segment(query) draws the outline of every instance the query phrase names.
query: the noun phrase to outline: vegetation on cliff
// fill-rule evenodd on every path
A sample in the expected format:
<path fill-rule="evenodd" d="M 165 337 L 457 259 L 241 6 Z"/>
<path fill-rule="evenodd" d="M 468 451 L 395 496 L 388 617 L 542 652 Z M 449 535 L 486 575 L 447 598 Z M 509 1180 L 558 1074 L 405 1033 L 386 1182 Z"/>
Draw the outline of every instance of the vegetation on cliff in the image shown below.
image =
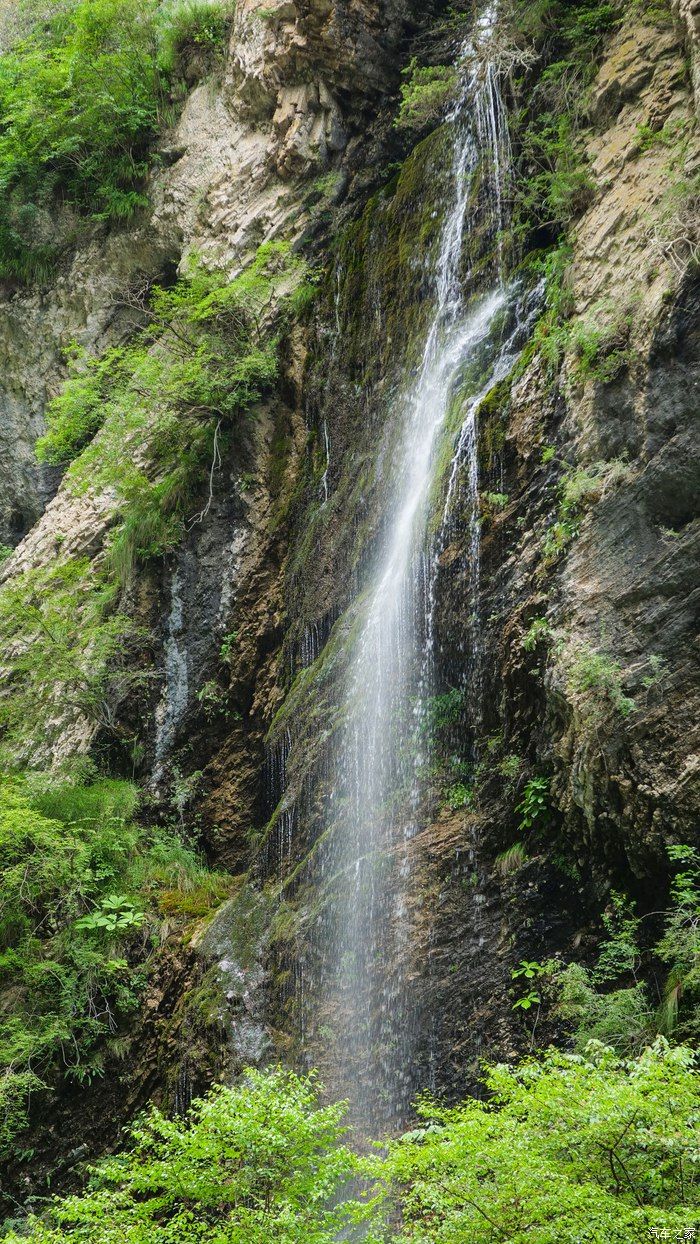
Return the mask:
<path fill-rule="evenodd" d="M 227 4 L 161 3 L 157 0 L 71 0 L 48 14 L 39 10 L 33 23 L 0 58 L 0 111 L 4 119 L 0 135 L 0 276 L 26 280 L 46 275 L 61 248 L 71 240 L 71 224 L 56 229 L 55 212 L 62 205 L 101 221 L 121 221 L 148 205 L 143 182 L 152 157 L 151 143 L 170 116 L 171 91 L 187 48 L 204 49 L 223 42 L 231 10 Z"/>
<path fill-rule="evenodd" d="M 22 1149 L 21 1134 L 27 1122 L 30 1103 L 59 1076 L 84 1085 L 103 1073 L 106 1058 L 118 1057 L 126 1017 L 134 1014 L 148 977 L 149 960 L 158 942 L 165 911 L 184 925 L 195 893 L 204 909 L 220 900 L 226 889 L 225 879 L 207 870 L 172 828 L 143 829 L 136 818 L 139 795 L 132 783 L 101 778 L 81 782 L 79 775 L 58 780 L 55 775 L 34 774 L 31 778 L 5 778 L 0 785 L 0 1156 L 5 1160 Z"/>

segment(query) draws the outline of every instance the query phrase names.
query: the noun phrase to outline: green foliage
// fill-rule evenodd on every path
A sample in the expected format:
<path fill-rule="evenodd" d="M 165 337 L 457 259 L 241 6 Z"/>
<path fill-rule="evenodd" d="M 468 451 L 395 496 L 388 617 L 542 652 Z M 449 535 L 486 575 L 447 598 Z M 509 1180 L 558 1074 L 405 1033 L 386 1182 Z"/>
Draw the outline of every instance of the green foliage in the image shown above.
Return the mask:
<path fill-rule="evenodd" d="M 613 891 L 608 909 L 603 913 L 603 925 L 607 936 L 602 942 L 596 967 L 591 977 L 597 985 L 618 980 L 622 976 L 629 974 L 635 975 L 640 962 L 638 944 L 639 919 L 634 915 L 634 906 L 620 893 Z"/>
<path fill-rule="evenodd" d="M 458 782 L 449 788 L 446 793 L 446 802 L 450 809 L 455 810 L 471 806 L 473 802 L 473 789 L 463 782 Z"/>
<path fill-rule="evenodd" d="M 544 0 L 535 7 L 523 0 L 518 0 L 513 15 L 515 36 L 534 43 L 541 53 L 544 65 L 516 129 L 517 144 L 520 152 L 514 219 L 516 231 L 526 237 L 534 230 L 544 228 L 556 232 L 566 228 L 590 203 L 596 191 L 581 138 L 587 119 L 587 90 L 594 77 L 605 40 L 620 22 L 623 4 L 584 0 L 569 4 L 558 0 Z"/>
<path fill-rule="evenodd" d="M 221 879 L 205 870 L 187 847 L 164 831 L 145 832 L 136 825 L 137 790 L 127 782 L 104 779 L 85 785 L 38 774 L 24 780 L 5 778 L 0 784 L 0 1120 L 0 1151 L 7 1156 L 26 1121 L 29 1095 L 42 1089 L 59 1075 L 84 1081 L 102 1073 L 109 1040 L 137 1005 L 145 980 L 150 936 L 157 929 L 159 896 L 164 890 L 208 890 L 210 905 L 221 895 Z"/>
<path fill-rule="evenodd" d="M 97 360 L 78 359 L 59 397 L 48 408 L 48 431 L 37 446 L 40 459 L 62 463 L 79 454 L 68 471 L 67 484 L 76 493 L 108 488 L 114 492 L 120 520 L 112 535 L 107 568 L 121 584 L 128 580 L 135 562 L 164 554 L 180 542 L 186 523 L 204 515 L 193 515 L 194 498 L 208 467 L 211 472 L 219 461 L 222 439 L 238 431 L 240 417 L 274 381 L 277 373 L 276 342 L 259 320 L 278 282 L 296 279 L 302 268 L 282 242 L 261 246 L 252 264 L 232 281 L 196 266 L 170 289 L 155 287 L 143 307 L 149 322 L 131 345 L 112 350 Z"/>
<path fill-rule="evenodd" d="M 601 497 L 605 490 L 617 486 L 629 477 L 629 466 L 623 459 L 595 462 L 586 467 L 565 467 L 558 486 L 559 500 L 556 520 L 547 528 L 542 541 L 542 551 L 546 564 L 554 562 L 578 533 L 584 511 Z"/>
<path fill-rule="evenodd" d="M 538 617 L 533 620 L 522 638 L 521 643 L 524 650 L 528 652 L 533 652 L 539 645 L 548 641 L 551 636 L 551 628 L 549 623 L 545 617 Z"/>
<path fill-rule="evenodd" d="M 637 1053 L 654 1035 L 654 1012 L 645 986 L 641 983 L 612 990 L 604 993 L 594 987 L 591 974 L 583 965 L 572 963 L 558 973 L 554 983 L 557 996 L 556 1010 L 560 1017 L 573 1025 L 574 1048 L 582 1054 L 591 1040 L 599 1041 L 623 1055 Z"/>
<path fill-rule="evenodd" d="M 580 643 L 569 656 L 567 672 L 567 687 L 570 694 L 576 697 L 579 708 L 584 717 L 594 722 L 600 720 L 611 710 L 626 718 L 635 708 L 635 701 L 625 694 L 623 687 L 623 674 L 619 663 L 607 653 L 591 648 L 588 644 Z"/>
<path fill-rule="evenodd" d="M 43 1221 L 31 1219 L 25 1238 L 34 1244 L 60 1244 L 64 1241 L 109 1244 L 117 1240 L 169 1244 L 215 1241 L 224 1244 L 333 1244 L 347 1225 L 368 1218 L 369 1208 L 353 1197 L 348 1182 L 360 1162 L 342 1143 L 344 1105 L 319 1105 L 317 1081 L 280 1069 L 263 1073 L 251 1069 L 234 1088 L 216 1087 L 206 1098 L 195 1103 L 187 1119 L 169 1119 L 153 1108 L 132 1131 L 130 1150 L 97 1166 L 86 1194 L 55 1202 Z M 5 1238 L 7 1244 L 20 1239 L 11 1231 Z"/>
<path fill-rule="evenodd" d="M 234 13 L 234 0 L 171 0 L 162 6 L 158 15 L 158 63 L 163 72 L 170 77 L 188 72 L 187 60 L 195 57 L 201 57 L 207 68 L 212 68 L 217 59 L 222 60 Z"/>
<path fill-rule="evenodd" d="M 541 115 L 528 128 L 522 137 L 524 156 L 532 172 L 518 186 L 517 210 L 531 228 L 533 224 L 553 229 L 566 227 L 589 206 L 595 195 L 595 184 L 576 131 L 575 121 L 569 113 L 559 114 L 550 113 Z"/>
<path fill-rule="evenodd" d="M 662 657 L 658 654 L 652 653 L 648 659 L 648 664 L 650 672 L 642 678 L 642 685 L 648 690 L 656 687 L 666 679 L 670 671 L 669 663 Z"/>
<path fill-rule="evenodd" d="M 47 431 L 38 441 L 36 449 L 39 460 L 56 465 L 64 465 L 73 459 L 92 438 L 102 425 L 111 391 L 127 379 L 129 362 L 127 353 L 121 348 L 110 349 L 98 359 L 92 358 L 75 345 L 68 354 L 69 376 L 58 395 L 48 404 L 45 414 Z"/>
<path fill-rule="evenodd" d="M 390 1207 L 395 1205 L 401 1224 L 369 1238 L 406 1244 L 491 1244 L 499 1239 L 514 1244 L 579 1244 L 583 1240 L 620 1244 L 648 1238 L 651 1227 L 679 1234 L 696 1223 L 700 1192 L 695 1153 L 695 1135 L 700 1109 L 700 1097 L 690 1049 L 672 1049 L 661 1039 L 636 1060 L 626 1062 L 600 1046 L 591 1047 L 586 1058 L 549 1051 L 540 1061 L 529 1060 L 516 1069 L 500 1065 L 487 1071 L 485 1096 L 449 1110 L 426 1102 L 420 1109 L 421 1124 L 391 1145 L 387 1157 L 380 1165 Z"/>
<path fill-rule="evenodd" d="M 118 932 L 140 927 L 144 923 L 145 913 L 137 909 L 127 896 L 111 894 L 102 899 L 98 909 L 87 914 L 75 922 L 75 928 L 80 930 Z"/>
<path fill-rule="evenodd" d="M 524 788 L 522 799 L 515 809 L 522 815 L 519 825 L 520 830 L 529 830 L 546 822 L 549 816 L 549 780 L 539 775 L 527 782 Z"/>
<path fill-rule="evenodd" d="M 660 1004 L 656 1008 L 648 987 L 636 980 L 643 957 L 639 944 L 640 921 L 624 896 L 614 893 L 603 919 L 606 936 L 602 941 L 596 965 L 591 970 L 575 963 L 569 965 L 557 975 L 558 1009 L 563 1018 L 573 1023 L 576 1046 L 582 1051 L 589 1039 L 600 1039 L 622 1053 L 636 1052 L 657 1033 L 671 1034 L 684 1041 L 696 1041 L 700 1032 L 700 857 L 695 848 L 679 845 L 669 847 L 669 857 L 677 869 L 671 885 L 671 905 L 665 913 L 662 934 L 651 950 L 651 957 L 665 965 L 666 972 Z"/>
<path fill-rule="evenodd" d="M 514 982 L 519 980 L 523 984 L 527 982 L 536 980 L 548 973 L 548 967 L 537 961 L 529 961 L 522 960 L 516 968 L 511 971 L 511 978 Z M 527 1011 L 534 1006 L 539 1006 L 542 1000 L 540 993 L 536 989 L 530 988 L 523 994 L 516 998 L 511 1009 Z"/>
<path fill-rule="evenodd" d="M 402 71 L 403 81 L 400 88 L 401 98 L 399 110 L 394 124 L 398 129 L 419 130 L 434 122 L 452 95 L 457 84 L 457 69 L 453 66 L 438 66 L 420 67 L 414 57 L 406 68 Z"/>
<path fill-rule="evenodd" d="M 225 635 L 221 643 L 219 655 L 223 664 L 232 664 L 238 641 L 238 632 L 234 630 Z"/>
<path fill-rule="evenodd" d="M 488 1244 L 500 1239 L 516 1244 L 579 1244 L 583 1240 L 620 1244 L 647 1237 L 651 1229 L 679 1236 L 696 1224 L 700 1193 L 696 1156 L 700 1095 L 693 1051 L 658 1040 L 635 1059 L 623 1059 L 596 1042 L 581 1056 L 550 1051 L 517 1067 L 498 1065 L 486 1069 L 483 1094 L 451 1109 L 425 1101 L 418 1106 L 419 1124 L 375 1155 L 358 1159 L 343 1143 L 343 1105 L 319 1106 L 317 1082 L 281 1070 L 250 1072 L 233 1088 L 219 1086 L 193 1106 L 187 1119 L 169 1119 L 153 1108 L 133 1130 L 129 1150 L 95 1167 L 86 1193 L 55 1201 L 20 1234 L 10 1228 L 4 1244 L 68 1244 L 69 1240 L 89 1244 L 194 1244 L 329 1244 L 356 1232 L 369 1244 Z M 349 1181 L 363 1173 L 365 1187 Z"/>
<path fill-rule="evenodd" d="M 503 493 L 485 491 L 480 494 L 480 498 L 482 518 L 487 521 L 493 519 L 495 515 L 503 511 L 508 503 L 508 495 Z"/>
<path fill-rule="evenodd" d="M 497 769 L 499 774 L 509 782 L 514 781 L 519 775 L 522 769 L 523 761 L 520 756 L 511 753 L 502 758 L 498 763 Z"/>
<path fill-rule="evenodd" d="M 430 697 L 426 707 L 427 728 L 432 736 L 448 731 L 456 726 L 461 722 L 465 704 L 465 698 L 463 690 L 456 688 L 452 688 L 448 692 Z"/>
<path fill-rule="evenodd" d="M 499 877 L 503 879 L 513 872 L 519 870 L 527 861 L 527 855 L 524 843 L 517 842 L 495 857 L 494 870 Z"/>
<path fill-rule="evenodd" d="M 47 568 L 30 569 L 0 586 L 0 641 L 4 652 L 5 675 L 0 695 L 0 729 L 3 735 L 0 756 L 28 761 L 46 736 L 47 721 L 57 716 L 83 716 L 93 723 L 110 726 L 112 707 L 141 676 L 129 666 L 129 643 L 132 629 L 126 618 L 114 610 L 116 589 L 87 559 L 71 559 Z"/>
<path fill-rule="evenodd" d="M 49 214 L 57 202 L 67 202 L 77 210 L 110 220 L 127 218 L 146 202 L 139 188 L 146 168 L 147 146 L 162 121 L 163 91 L 157 60 L 154 0 L 79 0 L 71 5 L 57 7 L 48 20 L 37 21 L 26 37 L 0 58 L 0 110 L 4 118 L 0 138 L 0 275 L 30 279 L 43 273 L 52 258 L 56 242 Z"/>
<path fill-rule="evenodd" d="M 586 318 L 575 321 L 569 333 L 569 343 L 573 349 L 576 361 L 575 374 L 581 380 L 592 379 L 608 385 L 629 365 L 632 355 L 629 346 L 629 338 L 632 325 L 632 313 L 622 308 L 611 308 L 605 304 L 598 304 Z"/>
<path fill-rule="evenodd" d="M 64 247 L 75 241 L 77 222 L 83 215 L 107 222 L 121 222 L 148 205 L 143 183 L 151 161 L 153 139 L 172 114 L 168 93 L 184 75 L 190 80 L 212 69 L 224 51 L 233 12 L 233 0 L 73 0 L 69 3 L 40 7 L 23 23 L 24 29 L 0 57 L 0 110 L 4 118 L 0 139 L 0 276 L 27 281 L 46 278 Z M 67 205 L 72 209 L 73 217 L 58 210 Z"/>
<path fill-rule="evenodd" d="M 700 854 L 695 848 L 679 844 L 668 848 L 669 858 L 676 869 L 671 888 L 672 907 L 666 914 L 664 932 L 655 947 L 656 956 L 665 964 L 667 971 L 662 1000 L 657 1018 L 661 1032 L 672 1033 L 681 1039 L 697 1041 L 700 1034 Z"/>
<path fill-rule="evenodd" d="M 534 270 L 545 280 L 545 309 L 534 329 L 532 343 L 533 348 L 539 352 L 551 377 L 556 373 L 568 345 L 570 328 L 567 323 L 575 308 L 568 277 L 569 265 L 572 253 L 570 243 L 563 239 L 557 246 L 535 261 Z M 543 465 L 555 458 L 554 446 L 544 446 L 541 458 Z"/>

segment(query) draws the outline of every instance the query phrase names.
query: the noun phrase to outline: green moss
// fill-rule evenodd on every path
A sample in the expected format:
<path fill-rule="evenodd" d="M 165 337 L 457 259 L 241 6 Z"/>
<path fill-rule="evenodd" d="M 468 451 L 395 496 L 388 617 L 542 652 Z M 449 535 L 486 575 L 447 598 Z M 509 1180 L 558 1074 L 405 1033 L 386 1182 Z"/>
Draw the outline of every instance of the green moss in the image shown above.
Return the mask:
<path fill-rule="evenodd" d="M 510 398 L 514 374 L 512 372 L 493 386 L 480 404 L 477 413 L 479 466 L 481 475 L 485 475 L 495 470 L 504 451 L 510 407 Z"/>
<path fill-rule="evenodd" d="M 442 126 L 416 146 L 391 184 L 391 193 L 373 196 L 360 219 L 340 237 L 336 251 L 336 263 L 343 277 L 339 311 L 344 325 L 343 354 L 349 376 L 367 385 L 416 350 L 428 308 L 425 298 L 425 271 L 429 257 L 439 237 L 442 205 L 441 188 L 444 181 L 449 132 Z"/>

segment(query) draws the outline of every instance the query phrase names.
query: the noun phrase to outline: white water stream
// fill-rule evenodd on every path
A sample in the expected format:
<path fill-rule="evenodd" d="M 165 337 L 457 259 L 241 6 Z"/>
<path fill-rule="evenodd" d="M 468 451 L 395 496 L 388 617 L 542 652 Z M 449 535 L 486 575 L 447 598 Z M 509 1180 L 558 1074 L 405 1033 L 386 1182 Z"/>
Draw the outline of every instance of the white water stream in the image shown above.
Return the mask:
<path fill-rule="evenodd" d="M 492 362 L 489 382 L 468 408 L 456 445 L 442 526 L 437 538 L 429 536 L 429 503 L 441 441 L 464 367 L 486 343 L 497 317 L 512 297 L 498 273 L 492 289 L 467 306 L 464 299 L 463 243 L 470 224 L 469 204 L 477 174 L 481 179 L 490 237 L 500 255 L 504 183 L 510 167 L 506 118 L 496 71 L 487 51 L 494 15 L 490 9 L 477 25 L 474 41 L 462 50 L 460 95 L 448 120 L 453 133 L 453 158 L 442 229 L 433 272 L 434 308 L 416 380 L 402 400 L 398 421 L 400 433 L 392 464 L 392 484 L 385 511 L 384 537 L 377 556 L 374 578 L 365 599 L 346 686 L 345 723 L 336 750 L 323 873 L 331 876 L 336 896 L 330 930 L 326 927 L 326 1013 L 334 1018 L 335 1064 L 340 1063 L 341 1091 L 350 1097 L 355 1119 L 361 1128 L 391 1125 L 405 1120 L 414 1088 L 411 1069 L 419 1019 L 413 985 L 416 978 L 410 904 L 411 841 L 419 830 L 427 747 L 425 725 L 434 684 L 434 606 L 437 563 L 459 474 L 467 474 L 470 532 L 471 613 L 478 615 L 479 550 L 477 434 L 474 415 L 480 398 L 513 362 L 506 344 Z"/>

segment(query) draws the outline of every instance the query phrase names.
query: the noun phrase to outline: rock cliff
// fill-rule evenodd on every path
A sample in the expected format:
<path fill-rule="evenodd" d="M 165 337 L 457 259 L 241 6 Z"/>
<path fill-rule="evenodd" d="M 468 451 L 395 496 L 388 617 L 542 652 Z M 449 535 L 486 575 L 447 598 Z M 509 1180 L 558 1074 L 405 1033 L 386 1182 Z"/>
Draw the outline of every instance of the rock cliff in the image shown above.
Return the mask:
<path fill-rule="evenodd" d="M 246 272 L 260 246 L 284 239 L 310 272 L 314 298 L 286 307 L 300 276 L 283 272 L 259 317 L 276 335 L 280 371 L 243 425 L 201 469 L 178 544 L 137 563 L 119 586 L 119 609 L 138 629 L 128 658 L 149 677 L 107 692 L 109 714 L 68 706 L 61 684 L 51 689 L 42 735 L 15 746 L 14 761 L 41 770 L 89 754 L 112 773 L 136 778 L 146 793 L 145 820 L 157 824 L 176 816 L 213 864 L 236 877 L 233 893 L 204 924 L 162 936 L 137 1019 L 123 1025 L 130 1055 L 93 1086 L 57 1084 L 50 1108 L 40 1099 L 30 1120 L 32 1160 L 13 1164 L 6 1197 L 18 1201 L 54 1166 L 62 1178 L 82 1157 L 62 1139 L 81 1118 L 90 1155 L 115 1143 L 121 1124 L 151 1097 L 181 1106 L 212 1079 L 271 1056 L 319 1066 L 334 1087 L 345 1020 L 323 1001 L 322 931 L 335 886 L 316 866 L 350 641 L 383 521 L 396 444 L 396 396 L 417 367 L 432 294 L 424 273 L 440 229 L 447 139 L 439 113 L 416 134 L 393 127 L 401 71 L 416 53 L 431 63 L 456 59 L 461 36 L 438 11 L 330 0 L 263 5 L 239 3 L 220 77 L 193 83 L 149 175 L 150 209 L 119 230 L 95 224 L 52 281 L 34 289 L 6 285 L 0 305 L 3 542 L 17 547 L 2 567 L 4 590 L 68 557 L 101 574 L 123 515 L 110 482 L 75 489 L 69 472 L 37 465 L 34 449 L 48 402 L 66 379 L 66 350 L 75 340 L 93 356 L 133 339 L 145 323 L 143 292 L 159 281 L 168 287 L 193 259 L 232 280 Z M 470 769 L 434 778 L 410 852 L 411 963 L 422 1018 L 410 1083 L 454 1095 L 473 1085 L 480 1057 L 510 1057 L 534 1037 L 512 1000 L 512 971 L 518 961 L 591 961 L 612 890 L 628 892 L 643 913 L 658 911 L 668 889 L 668 845 L 696 842 L 699 791 L 697 605 L 700 357 L 698 257 L 697 12 L 683 0 L 673 13 L 647 5 L 627 5 L 601 43 L 578 143 L 590 180 L 563 238 L 547 220 L 525 240 L 509 237 L 509 277 L 529 293 L 514 359 L 478 406 L 481 709 L 462 698 L 441 743 Z M 457 462 L 457 505 L 441 540 L 434 606 L 439 696 L 463 687 L 470 660 L 470 516 Z M 476 194 L 464 286 L 478 296 L 496 263 Z M 462 414 L 479 387 L 468 375 L 456 395 L 432 505 L 437 529 Z M 540 51 L 511 74 L 506 90 L 512 115 L 529 109 L 547 59 Z M 123 453 L 152 471 L 148 425 L 124 434 Z M 547 782 L 546 813 L 524 830 L 522 802 L 537 780 Z M 521 132 L 513 126 L 514 178 L 528 177 Z M 14 664 L 31 631 L 2 654 L 11 695 Z M 541 1040 L 559 1035 L 562 1021 L 544 1008 Z"/>

